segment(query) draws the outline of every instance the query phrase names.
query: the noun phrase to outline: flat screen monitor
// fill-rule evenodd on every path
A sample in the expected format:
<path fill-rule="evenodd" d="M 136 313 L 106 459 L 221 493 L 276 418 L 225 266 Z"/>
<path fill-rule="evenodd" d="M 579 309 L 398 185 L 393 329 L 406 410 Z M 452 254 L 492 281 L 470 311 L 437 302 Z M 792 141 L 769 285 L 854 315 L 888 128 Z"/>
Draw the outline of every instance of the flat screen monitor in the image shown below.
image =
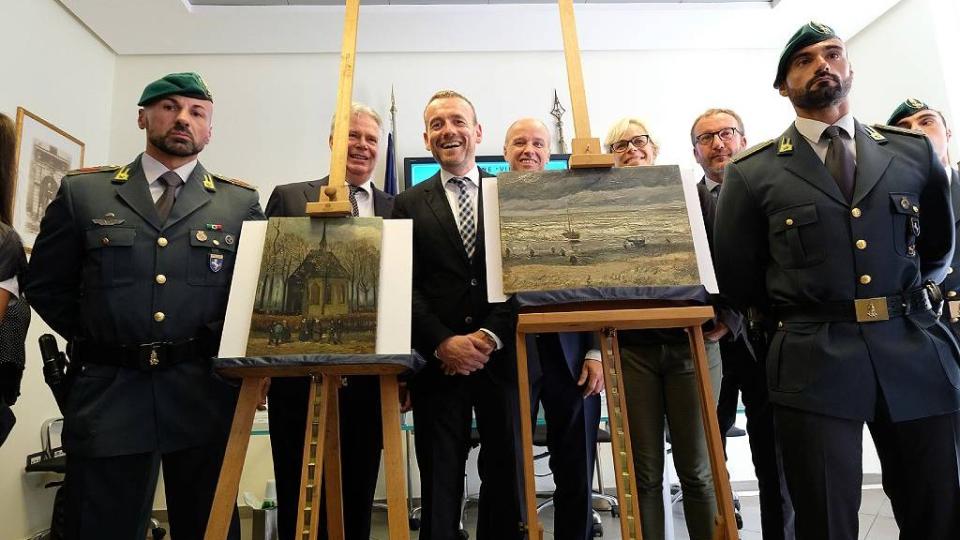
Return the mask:
<path fill-rule="evenodd" d="M 404 159 L 404 182 L 407 189 L 428 179 L 437 173 L 441 169 L 433 157 L 409 157 Z M 477 165 L 490 174 L 495 175 L 501 172 L 505 172 L 510 168 L 502 155 L 494 156 L 476 156 Z M 567 161 L 570 154 L 553 154 L 545 167 L 548 170 L 562 170 L 567 169 Z"/>

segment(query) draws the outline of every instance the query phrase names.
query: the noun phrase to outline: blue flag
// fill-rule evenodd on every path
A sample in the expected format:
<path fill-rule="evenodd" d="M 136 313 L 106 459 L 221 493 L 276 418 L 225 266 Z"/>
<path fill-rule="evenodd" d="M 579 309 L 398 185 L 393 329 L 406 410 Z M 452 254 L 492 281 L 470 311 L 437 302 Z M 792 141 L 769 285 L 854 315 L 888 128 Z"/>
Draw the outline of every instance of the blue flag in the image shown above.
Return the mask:
<path fill-rule="evenodd" d="M 395 148 L 392 132 L 388 136 L 388 141 L 384 182 L 384 191 L 391 195 L 396 195 L 398 191 L 397 176 L 395 162 Z"/>

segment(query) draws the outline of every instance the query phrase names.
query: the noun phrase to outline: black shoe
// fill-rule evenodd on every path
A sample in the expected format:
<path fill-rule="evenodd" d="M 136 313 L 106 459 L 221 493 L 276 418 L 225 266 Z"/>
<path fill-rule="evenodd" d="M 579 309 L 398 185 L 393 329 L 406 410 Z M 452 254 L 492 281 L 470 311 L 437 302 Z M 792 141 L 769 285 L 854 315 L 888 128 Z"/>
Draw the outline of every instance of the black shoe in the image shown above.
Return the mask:
<path fill-rule="evenodd" d="M 729 438 L 734 437 L 741 437 L 746 435 L 746 431 L 740 428 L 733 424 L 726 432 L 725 436 Z"/>

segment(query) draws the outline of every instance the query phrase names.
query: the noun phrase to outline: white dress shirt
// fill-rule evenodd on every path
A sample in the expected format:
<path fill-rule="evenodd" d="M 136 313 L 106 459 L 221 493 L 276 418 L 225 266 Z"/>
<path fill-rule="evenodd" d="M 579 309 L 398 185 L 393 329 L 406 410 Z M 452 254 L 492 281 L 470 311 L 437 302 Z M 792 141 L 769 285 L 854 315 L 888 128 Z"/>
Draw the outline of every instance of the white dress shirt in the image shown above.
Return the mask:
<path fill-rule="evenodd" d="M 820 160 L 824 163 L 830 142 L 829 138 L 823 137 L 823 133 L 830 125 L 816 120 L 798 117 L 795 121 L 796 128 L 809 143 Z M 833 124 L 841 128 L 841 138 L 856 163 L 855 122 L 852 114 L 848 113 Z"/>
<path fill-rule="evenodd" d="M 166 188 L 166 183 L 159 178 L 170 169 L 146 153 L 142 153 L 141 162 L 142 167 L 154 204 L 161 197 Z M 198 163 L 198 159 L 194 159 L 188 163 L 174 170 L 180 177 L 184 183 L 177 188 L 175 194 L 178 195 Z"/>

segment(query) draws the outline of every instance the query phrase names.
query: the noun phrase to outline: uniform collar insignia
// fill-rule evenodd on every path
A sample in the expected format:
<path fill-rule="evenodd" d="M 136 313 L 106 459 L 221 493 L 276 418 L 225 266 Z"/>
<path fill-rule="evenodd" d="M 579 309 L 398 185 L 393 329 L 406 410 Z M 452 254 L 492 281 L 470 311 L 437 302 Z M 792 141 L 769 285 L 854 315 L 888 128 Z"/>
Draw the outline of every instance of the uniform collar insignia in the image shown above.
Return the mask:
<path fill-rule="evenodd" d="M 209 192 L 216 192 L 216 187 L 212 177 L 210 174 L 205 174 L 203 178 L 203 187 Z"/>
<path fill-rule="evenodd" d="M 124 167 L 120 168 L 112 179 L 114 183 L 121 184 L 129 180 L 129 167 Z"/>
<path fill-rule="evenodd" d="M 887 140 L 880 132 L 870 126 L 865 125 L 864 130 L 871 138 L 879 144 L 886 144 Z"/>
<path fill-rule="evenodd" d="M 787 136 L 782 136 L 779 142 L 777 155 L 781 156 L 788 155 L 792 155 L 794 148 L 791 138 Z"/>

